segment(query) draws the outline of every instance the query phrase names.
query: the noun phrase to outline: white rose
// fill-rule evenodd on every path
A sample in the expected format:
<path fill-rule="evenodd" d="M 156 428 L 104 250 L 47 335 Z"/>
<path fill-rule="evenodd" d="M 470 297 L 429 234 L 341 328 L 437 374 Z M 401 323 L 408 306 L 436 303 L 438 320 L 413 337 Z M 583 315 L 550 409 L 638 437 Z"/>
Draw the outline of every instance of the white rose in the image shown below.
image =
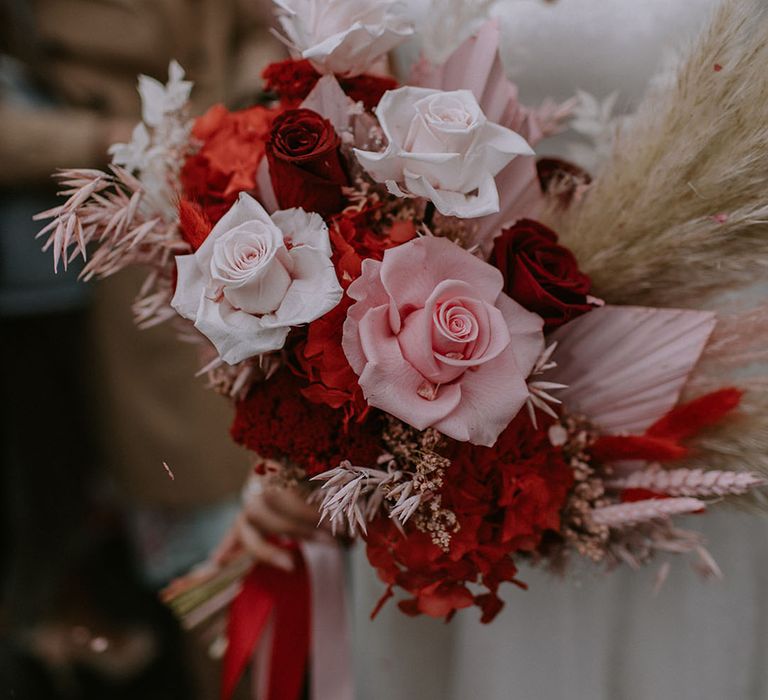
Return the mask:
<path fill-rule="evenodd" d="M 464 218 L 474 218 L 499 212 L 499 199 L 494 177 L 517 155 L 533 155 L 533 151 L 523 137 L 511 130 L 487 120 L 473 94 L 466 89 L 447 92 L 423 88 L 404 87 L 385 93 L 375 111 L 388 142 L 386 149 L 381 153 L 355 150 L 358 160 L 373 179 L 386 184 L 390 192 L 399 196 L 419 196 L 431 200 L 442 214 Z"/>
<path fill-rule="evenodd" d="M 352 76 L 366 72 L 376 61 L 413 34 L 414 29 L 405 4 L 399 0 L 275 0 L 278 9 L 278 19 L 295 54 L 311 61 L 320 72 Z"/>
<path fill-rule="evenodd" d="M 281 349 L 291 327 L 313 321 L 339 304 L 342 294 L 331 259 L 331 250 L 327 227 L 319 215 L 298 209 L 279 211 L 270 217 L 258 202 L 242 192 L 239 199 L 215 226 L 206 240 L 194 254 L 177 257 L 178 282 L 172 305 L 180 315 L 194 322 L 197 329 L 213 343 L 224 361 L 234 364 L 252 356 Z"/>

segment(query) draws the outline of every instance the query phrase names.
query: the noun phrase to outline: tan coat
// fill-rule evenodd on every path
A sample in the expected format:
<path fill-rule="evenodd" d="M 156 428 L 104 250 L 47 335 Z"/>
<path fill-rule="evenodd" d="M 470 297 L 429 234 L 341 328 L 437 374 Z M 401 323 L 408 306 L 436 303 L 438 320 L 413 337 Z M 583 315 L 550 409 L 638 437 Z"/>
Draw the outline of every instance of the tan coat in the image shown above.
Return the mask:
<path fill-rule="evenodd" d="M 136 119 L 140 105 L 135 83 L 139 72 L 165 80 L 170 59 L 177 59 L 195 82 L 194 101 L 199 112 L 218 101 L 231 104 L 254 95 L 260 87 L 260 72 L 265 64 L 281 55 L 281 48 L 264 24 L 271 19 L 268 0 L 32 0 L 36 36 L 28 39 L 39 44 L 38 66 L 59 97 L 63 107 L 44 111 L 0 105 L 0 186 L 15 186 L 43 182 L 54 168 L 64 165 L 86 167 L 102 165 L 110 131 L 110 119 Z"/>
<path fill-rule="evenodd" d="M 198 112 L 218 101 L 233 102 L 257 92 L 261 70 L 267 61 L 281 56 L 281 50 L 264 25 L 264 8 L 255 0 L 38 0 L 34 2 L 38 36 L 46 52 L 43 68 L 67 107 L 48 111 L 33 111 L 8 105 L 0 107 L 0 185 L 45 182 L 55 168 L 103 166 L 110 118 L 137 118 L 140 109 L 135 80 L 139 72 L 165 79 L 169 61 L 176 57 L 195 82 L 194 99 Z M 100 424 L 94 427 L 101 437 L 106 457 L 136 503 L 152 506 L 192 507 L 209 504 L 236 492 L 243 483 L 250 459 L 227 435 L 233 412 L 229 402 L 204 387 L 204 380 L 193 377 L 200 364 L 193 348 L 178 341 L 170 325 L 141 332 L 131 323 L 130 306 L 143 277 L 142 270 L 126 271 L 97 286 L 94 305 L 93 344 L 97 352 L 93 380 L 100 404 Z M 176 477 L 172 482 L 161 462 L 166 461 Z"/>

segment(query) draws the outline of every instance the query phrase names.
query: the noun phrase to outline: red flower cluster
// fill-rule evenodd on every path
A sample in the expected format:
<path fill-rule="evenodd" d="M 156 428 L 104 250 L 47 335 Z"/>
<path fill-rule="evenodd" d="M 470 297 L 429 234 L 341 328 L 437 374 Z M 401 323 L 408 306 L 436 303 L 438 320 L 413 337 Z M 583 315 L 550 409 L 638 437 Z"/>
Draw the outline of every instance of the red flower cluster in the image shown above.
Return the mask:
<path fill-rule="evenodd" d="M 364 422 L 345 426 L 342 413 L 327 407 L 309 403 L 300 393 L 300 379 L 287 370 L 281 370 L 267 382 L 257 383 L 247 398 L 236 403 L 236 414 L 230 433 L 236 442 L 268 459 L 291 462 L 305 469 L 310 477 L 338 465 L 345 458 L 356 464 L 374 464 L 382 450 L 380 443 L 381 427 L 373 416 Z"/>
<path fill-rule="evenodd" d="M 200 149 L 188 158 L 184 164 L 180 176 L 185 197 L 201 206 L 208 220 L 214 225 L 236 201 L 239 192 L 244 191 L 256 194 L 256 173 L 259 163 L 265 152 L 265 146 L 273 120 L 278 112 L 259 106 L 231 113 L 222 105 L 216 105 L 195 121 L 192 136 L 201 143 Z"/>
<path fill-rule="evenodd" d="M 294 107 L 307 97 L 321 76 L 307 59 L 299 60 L 290 59 L 270 64 L 262 73 L 266 89 L 277 94 L 285 107 Z M 383 76 L 362 75 L 349 78 L 337 76 L 340 85 L 346 94 L 354 101 L 362 101 L 367 110 L 372 110 L 379 102 L 385 91 L 394 89 L 398 86 L 395 80 Z"/>
<path fill-rule="evenodd" d="M 347 311 L 353 301 L 345 294 L 338 306 L 324 316 L 309 325 L 305 342 L 296 348 L 300 372 L 309 382 L 309 386 L 302 389 L 302 394 L 311 401 L 328 405 L 335 409 L 344 409 L 345 421 L 364 418 L 369 408 L 358 383 L 358 379 L 348 362 L 341 346 L 343 326 Z M 365 208 L 361 211 L 347 211 L 334 218 L 331 224 L 330 235 L 338 277 L 345 288 L 359 276 L 363 258 L 381 259 L 385 250 L 408 240 L 415 235 L 415 228 L 412 222 L 398 222 L 383 232 L 381 222 L 376 221 L 376 208 Z"/>
<path fill-rule="evenodd" d="M 433 543 L 428 535 L 410 527 L 405 538 L 388 519 L 380 518 L 369 526 L 367 546 L 369 560 L 389 587 L 386 596 L 391 596 L 393 586 L 401 586 L 415 597 L 398 603 L 405 613 L 451 617 L 456 610 L 476 604 L 482 609 L 482 622 L 490 622 L 504 605 L 497 593 L 500 583 L 507 581 L 523 586 L 515 577 L 517 572 L 511 556 L 516 552 L 535 550 L 546 531 L 559 531 L 561 511 L 573 483 L 573 472 L 563 458 L 561 449 L 551 445 L 545 427 L 534 428 L 528 416 L 522 412 L 504 431 L 493 448 L 479 447 L 464 443 L 457 445 L 442 491 L 442 505 L 456 514 L 459 530 L 452 535 L 449 551 L 445 552 Z M 466 585 L 471 582 L 481 582 L 488 592 L 474 596 Z"/>

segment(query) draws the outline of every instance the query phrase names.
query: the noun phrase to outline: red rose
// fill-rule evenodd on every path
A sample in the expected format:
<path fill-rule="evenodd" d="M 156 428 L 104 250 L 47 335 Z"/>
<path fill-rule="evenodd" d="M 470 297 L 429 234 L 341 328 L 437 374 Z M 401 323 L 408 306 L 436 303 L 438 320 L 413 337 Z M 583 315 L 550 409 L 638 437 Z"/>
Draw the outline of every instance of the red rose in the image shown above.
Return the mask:
<path fill-rule="evenodd" d="M 318 114 L 308 109 L 287 110 L 275 120 L 267 146 L 267 154 L 271 180 L 277 201 L 281 208 L 301 207 L 307 211 L 316 212 L 326 217 L 341 210 L 345 204 L 341 188 L 349 182 L 340 154 L 340 140 L 331 123 Z"/>
<path fill-rule="evenodd" d="M 557 234 L 542 224 L 532 220 L 524 219 L 507 229 L 496 239 L 492 262 L 503 274 L 505 281 L 505 292 L 525 308 L 540 315 L 545 320 L 545 331 L 553 329 L 592 309 L 587 297 L 591 288 L 591 279 L 580 271 L 574 255 L 566 248 L 558 244 Z"/>

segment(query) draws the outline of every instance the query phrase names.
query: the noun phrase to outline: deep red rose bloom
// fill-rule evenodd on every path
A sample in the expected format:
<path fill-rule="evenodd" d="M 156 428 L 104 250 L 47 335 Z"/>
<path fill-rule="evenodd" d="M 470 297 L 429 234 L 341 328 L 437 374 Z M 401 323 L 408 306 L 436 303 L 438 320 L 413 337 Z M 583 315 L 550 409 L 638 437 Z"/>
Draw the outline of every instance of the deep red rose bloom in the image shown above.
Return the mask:
<path fill-rule="evenodd" d="M 358 382 L 358 377 L 349 364 L 341 346 L 344 320 L 352 300 L 345 295 L 337 307 L 309 325 L 305 341 L 296 348 L 299 372 L 308 380 L 309 385 L 302 389 L 302 394 L 313 402 L 326 404 L 337 409 L 343 409 L 346 420 L 364 418 L 369 409 Z M 346 211 L 332 218 L 330 236 L 338 278 L 345 290 L 360 274 L 362 260 L 366 258 L 381 259 L 385 250 L 413 238 L 417 234 L 412 222 L 399 221 L 385 227 L 377 217 L 378 207 L 368 207 L 358 211 Z"/>
<path fill-rule="evenodd" d="M 287 460 L 305 469 L 309 477 L 335 467 L 345 458 L 356 464 L 374 464 L 383 450 L 380 443 L 381 427 L 376 416 L 371 416 L 363 423 L 345 425 L 343 413 L 325 406 L 311 403 L 300 394 L 300 379 L 285 368 L 266 381 L 255 384 L 247 398 L 236 403 L 236 415 L 230 432 L 236 442 L 266 458 L 281 461 Z"/>
<path fill-rule="evenodd" d="M 516 578 L 517 571 L 512 556 L 517 552 L 533 551 L 546 533 L 560 531 L 560 514 L 573 483 L 573 472 L 564 459 L 560 448 L 551 446 L 547 433 L 550 420 L 540 415 L 540 428 L 534 428 L 527 414 L 520 414 L 504 431 L 494 447 L 479 447 L 464 443 L 455 445 L 455 452 L 442 489 L 442 505 L 455 513 L 460 528 L 452 535 L 449 550 L 445 552 L 433 543 L 430 536 L 408 524 L 404 537 L 389 519 L 382 517 L 370 524 L 366 541 L 369 560 L 388 587 L 387 597 L 393 586 L 400 586 L 414 596 L 398 605 L 407 613 L 449 617 L 457 610 L 474 604 L 482 608 L 482 621 L 489 622 L 504 607 L 497 590 L 502 582 L 511 582 L 524 587 Z M 487 592 L 474 595 L 469 588 L 468 583 L 480 583 Z"/>
<path fill-rule="evenodd" d="M 276 93 L 280 98 L 284 106 L 290 108 L 297 107 L 309 94 L 321 76 L 307 59 L 290 59 L 270 64 L 262 73 L 267 91 Z M 354 101 L 362 101 L 366 109 L 371 110 L 378 104 L 384 92 L 397 88 L 398 84 L 394 79 L 382 76 L 361 75 L 349 78 L 336 76 L 343 91 Z"/>
<path fill-rule="evenodd" d="M 341 187 L 348 184 L 348 178 L 340 152 L 340 140 L 331 123 L 318 114 L 307 108 L 284 111 L 274 122 L 266 150 L 272 184 L 278 204 L 283 209 L 301 207 L 307 211 L 319 213 L 325 217 L 340 211 L 345 206 Z"/>
<path fill-rule="evenodd" d="M 215 224 L 234 203 L 242 190 L 256 195 L 256 171 L 265 150 L 265 144 L 273 120 L 277 112 L 260 106 L 230 113 L 223 105 L 215 105 L 195 121 L 191 135 L 201 144 L 198 151 L 189 157 L 183 165 L 180 176 L 184 197 L 201 206 L 205 215 L 211 224 Z"/>
<path fill-rule="evenodd" d="M 504 231 L 496 240 L 491 262 L 502 272 L 505 282 L 504 291 L 513 299 L 529 310 L 541 316 L 545 322 L 545 331 L 551 330 L 593 309 L 587 299 L 591 287 L 591 279 L 580 271 L 574 255 L 566 248 L 558 244 L 558 238 L 554 231 L 536 221 L 523 219 Z"/>

